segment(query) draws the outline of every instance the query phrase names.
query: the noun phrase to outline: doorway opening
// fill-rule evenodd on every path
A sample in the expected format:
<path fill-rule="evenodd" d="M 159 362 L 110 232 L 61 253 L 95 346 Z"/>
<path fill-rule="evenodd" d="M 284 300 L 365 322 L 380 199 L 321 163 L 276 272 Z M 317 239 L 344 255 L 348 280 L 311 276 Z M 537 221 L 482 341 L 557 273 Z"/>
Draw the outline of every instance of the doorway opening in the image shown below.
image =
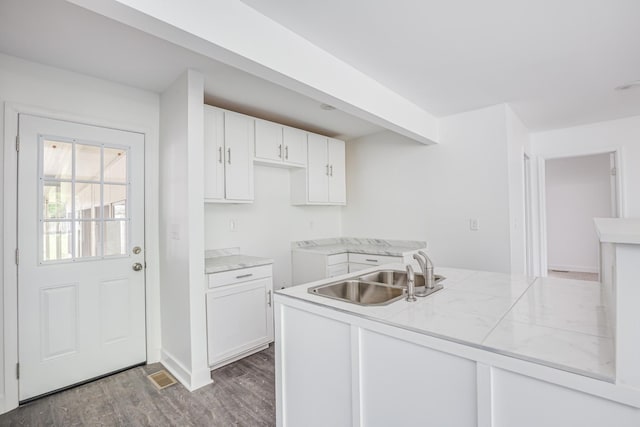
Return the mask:
<path fill-rule="evenodd" d="M 595 281 L 599 281 L 599 242 L 592 218 L 619 216 L 618 208 L 617 161 L 615 152 L 604 153 L 549 159 L 545 161 L 543 181 L 544 203 L 540 213 L 545 216 L 544 239 L 546 243 L 546 273 L 550 276 Z"/>

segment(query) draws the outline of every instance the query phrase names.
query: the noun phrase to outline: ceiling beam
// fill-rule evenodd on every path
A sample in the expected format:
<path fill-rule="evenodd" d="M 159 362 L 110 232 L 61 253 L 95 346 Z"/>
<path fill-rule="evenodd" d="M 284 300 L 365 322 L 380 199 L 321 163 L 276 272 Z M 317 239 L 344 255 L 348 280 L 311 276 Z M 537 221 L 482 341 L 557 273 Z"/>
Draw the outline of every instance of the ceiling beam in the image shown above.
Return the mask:
<path fill-rule="evenodd" d="M 439 142 L 438 119 L 429 113 L 348 64 L 342 61 L 238 0 L 183 0 L 179 2 L 166 2 L 154 0 L 66 0 L 75 4 L 213 59 L 217 60 L 335 107 L 343 111 L 420 142 L 430 144 Z"/>

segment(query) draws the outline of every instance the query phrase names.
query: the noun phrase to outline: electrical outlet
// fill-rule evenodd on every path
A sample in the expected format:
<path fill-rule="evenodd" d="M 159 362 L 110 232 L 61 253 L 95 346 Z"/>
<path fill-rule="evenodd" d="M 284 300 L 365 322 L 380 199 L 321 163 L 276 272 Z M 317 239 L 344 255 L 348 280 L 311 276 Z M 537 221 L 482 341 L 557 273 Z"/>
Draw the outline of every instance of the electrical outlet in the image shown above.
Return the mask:
<path fill-rule="evenodd" d="M 479 219 L 477 218 L 471 218 L 469 221 L 469 227 L 471 231 L 479 231 Z"/>

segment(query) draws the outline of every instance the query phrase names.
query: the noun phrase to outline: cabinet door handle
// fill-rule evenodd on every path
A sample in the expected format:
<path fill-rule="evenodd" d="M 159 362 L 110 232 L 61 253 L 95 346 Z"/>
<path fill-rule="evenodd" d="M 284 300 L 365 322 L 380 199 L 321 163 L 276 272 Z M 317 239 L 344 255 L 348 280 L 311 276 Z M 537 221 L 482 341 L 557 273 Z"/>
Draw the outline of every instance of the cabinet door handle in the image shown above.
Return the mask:
<path fill-rule="evenodd" d="M 272 305 L 272 291 L 270 290 L 268 290 L 268 306 L 271 307 Z"/>
<path fill-rule="evenodd" d="M 329 164 L 327 164 L 326 167 L 326 175 L 329 176 Z"/>
<path fill-rule="evenodd" d="M 278 147 L 278 157 L 281 158 L 282 158 L 282 145 L 281 143 Z"/>
<path fill-rule="evenodd" d="M 285 146 L 285 160 L 288 160 L 288 146 Z"/>
<path fill-rule="evenodd" d="M 222 154 L 223 149 L 221 145 L 218 149 L 218 161 L 219 163 L 223 163 L 223 158 L 222 160 L 223 152 Z"/>
<path fill-rule="evenodd" d="M 365 261 L 371 262 L 375 262 L 376 263 L 380 261 L 376 259 L 365 259 Z"/>
<path fill-rule="evenodd" d="M 330 175 L 328 176 L 333 177 L 333 165 L 330 165 Z"/>
<path fill-rule="evenodd" d="M 227 160 L 228 164 L 231 164 L 231 148 L 228 148 L 227 151 Z"/>
<path fill-rule="evenodd" d="M 253 276 L 253 273 L 248 273 L 250 274 L 245 274 L 237 276 L 236 275 L 236 279 L 246 278 L 249 277 Z"/>

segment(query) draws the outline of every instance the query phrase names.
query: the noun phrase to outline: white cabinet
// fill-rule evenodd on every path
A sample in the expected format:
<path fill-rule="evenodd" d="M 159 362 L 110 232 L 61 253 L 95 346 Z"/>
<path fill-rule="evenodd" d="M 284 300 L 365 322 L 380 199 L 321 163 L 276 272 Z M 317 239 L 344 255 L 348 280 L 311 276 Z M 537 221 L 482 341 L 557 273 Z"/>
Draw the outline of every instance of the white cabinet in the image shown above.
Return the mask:
<path fill-rule="evenodd" d="M 204 138 L 205 202 L 221 202 L 244 203 L 253 201 L 253 157 L 254 135 L 254 118 L 212 107 L 204 106 Z"/>
<path fill-rule="evenodd" d="M 306 170 L 291 172 L 291 190 L 292 204 L 297 205 L 313 204 L 318 205 L 345 205 L 346 201 L 345 142 L 309 133 L 307 140 L 308 161 Z"/>
<path fill-rule="evenodd" d="M 272 269 L 270 265 L 210 274 L 208 280 L 209 289 L 206 294 L 208 362 L 211 368 L 216 368 L 265 348 L 273 339 L 273 308 Z"/>
<path fill-rule="evenodd" d="M 393 263 L 398 264 L 405 264 L 411 262 L 412 258 L 413 252 L 409 252 L 402 256 L 378 255 L 374 254 L 354 253 L 343 253 L 330 255 L 306 250 L 294 250 L 292 253 L 292 284 L 297 285 L 362 270 L 381 265 Z"/>
<path fill-rule="evenodd" d="M 284 159 L 286 163 L 303 167 L 307 166 L 307 132 L 297 129 L 284 126 L 283 131 Z"/>
<path fill-rule="evenodd" d="M 352 397 L 353 382 L 357 374 L 353 372 L 351 351 L 354 341 L 351 336 L 351 326 L 346 323 L 311 314 L 305 311 L 283 306 L 282 317 L 286 325 L 279 329 L 276 358 L 279 358 L 276 368 L 276 378 L 280 379 L 277 385 L 277 426 L 342 427 L 351 426 L 354 412 L 352 405 L 355 401 Z M 397 360 L 391 359 L 391 366 Z"/>
<path fill-rule="evenodd" d="M 292 252 L 292 284 L 297 285 L 310 282 L 317 280 L 338 276 L 349 272 L 348 256 L 347 253 L 343 253 L 328 255 L 320 253 L 315 253 L 308 251 L 301 250 Z"/>
<path fill-rule="evenodd" d="M 380 265 L 391 263 L 403 263 L 407 260 L 402 256 L 377 255 L 357 253 L 349 253 L 348 260 L 349 272 L 354 272 Z"/>
<path fill-rule="evenodd" d="M 262 120 L 256 120 L 255 127 L 255 160 L 259 163 L 264 163 L 277 166 L 296 167 L 305 167 L 307 161 L 306 136 L 306 132 L 298 129 L 288 127 L 275 123 Z"/>

